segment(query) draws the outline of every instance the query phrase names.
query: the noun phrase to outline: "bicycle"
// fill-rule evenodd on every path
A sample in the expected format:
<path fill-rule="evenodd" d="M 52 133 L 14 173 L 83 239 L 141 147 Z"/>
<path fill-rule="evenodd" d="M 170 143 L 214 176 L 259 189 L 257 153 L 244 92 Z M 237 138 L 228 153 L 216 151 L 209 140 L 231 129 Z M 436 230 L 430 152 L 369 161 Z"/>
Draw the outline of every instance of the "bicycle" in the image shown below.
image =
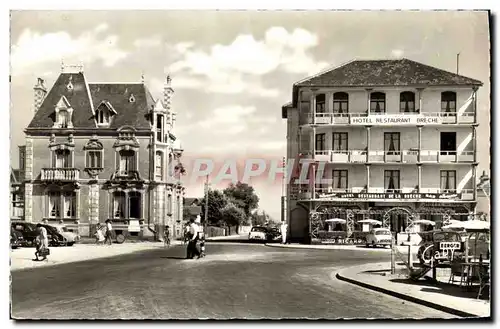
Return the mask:
<path fill-rule="evenodd" d="M 171 241 L 169 237 L 164 237 L 164 247 L 170 247 L 171 243 Z"/>

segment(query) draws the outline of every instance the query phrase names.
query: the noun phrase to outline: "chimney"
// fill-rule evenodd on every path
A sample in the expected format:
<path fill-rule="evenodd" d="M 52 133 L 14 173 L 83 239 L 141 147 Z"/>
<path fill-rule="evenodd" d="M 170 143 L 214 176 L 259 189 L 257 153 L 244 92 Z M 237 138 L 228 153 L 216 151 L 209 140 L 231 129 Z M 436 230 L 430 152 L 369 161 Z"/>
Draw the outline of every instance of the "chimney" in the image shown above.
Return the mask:
<path fill-rule="evenodd" d="M 44 80 L 42 78 L 38 78 L 37 83 L 34 87 L 34 110 L 35 114 L 39 109 L 43 102 L 47 93 L 47 92 L 46 88 L 44 84 Z"/>

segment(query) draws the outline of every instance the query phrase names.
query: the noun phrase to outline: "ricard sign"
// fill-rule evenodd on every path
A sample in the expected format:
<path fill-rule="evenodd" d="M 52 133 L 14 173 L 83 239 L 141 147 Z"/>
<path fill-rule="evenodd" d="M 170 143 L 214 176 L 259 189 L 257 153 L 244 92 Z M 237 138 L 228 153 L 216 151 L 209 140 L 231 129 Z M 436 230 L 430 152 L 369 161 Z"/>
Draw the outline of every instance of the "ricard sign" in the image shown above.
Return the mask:
<path fill-rule="evenodd" d="M 441 117 L 433 117 L 418 115 L 373 115 L 365 117 L 351 117 L 350 124 L 357 125 L 424 125 L 441 124 L 442 122 Z"/>

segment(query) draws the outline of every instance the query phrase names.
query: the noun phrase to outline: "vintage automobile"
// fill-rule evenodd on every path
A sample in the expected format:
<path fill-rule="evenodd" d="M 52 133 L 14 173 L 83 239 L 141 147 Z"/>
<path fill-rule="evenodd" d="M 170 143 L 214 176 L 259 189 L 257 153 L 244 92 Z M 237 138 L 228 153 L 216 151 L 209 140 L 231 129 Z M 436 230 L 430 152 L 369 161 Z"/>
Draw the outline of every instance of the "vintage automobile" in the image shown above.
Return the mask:
<path fill-rule="evenodd" d="M 366 246 L 372 245 L 373 247 L 378 246 L 389 246 L 391 245 L 391 241 L 392 235 L 389 229 L 385 228 L 374 228 L 367 234 L 366 239 Z"/>
<path fill-rule="evenodd" d="M 78 235 L 74 233 L 69 231 L 66 226 L 62 225 L 46 225 L 47 230 L 51 229 L 51 231 L 55 230 L 57 238 L 55 242 L 56 245 L 62 245 L 71 246 L 75 244 L 79 239 Z"/>
<path fill-rule="evenodd" d="M 24 242 L 24 239 L 21 232 L 18 231 L 11 227 L 10 241 L 10 245 L 12 249 L 16 249 L 23 246 Z"/>
<path fill-rule="evenodd" d="M 258 226 L 254 226 L 249 233 L 248 238 L 250 241 L 254 241 L 258 240 L 263 241 L 267 241 L 268 237 L 268 231 L 266 227 Z"/>
<path fill-rule="evenodd" d="M 36 228 L 36 224 L 24 221 L 23 221 L 17 220 L 19 221 L 11 221 L 11 228 L 21 233 L 23 238 L 23 246 L 30 246 L 34 245 L 34 242 L 37 236 L 38 236 L 38 232 Z"/>

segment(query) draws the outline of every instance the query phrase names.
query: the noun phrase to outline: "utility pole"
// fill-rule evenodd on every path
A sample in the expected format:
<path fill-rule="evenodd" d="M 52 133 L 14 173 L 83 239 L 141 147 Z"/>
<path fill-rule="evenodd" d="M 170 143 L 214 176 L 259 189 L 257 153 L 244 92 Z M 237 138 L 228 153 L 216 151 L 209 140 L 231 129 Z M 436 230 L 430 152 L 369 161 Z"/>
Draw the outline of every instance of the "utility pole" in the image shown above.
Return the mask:
<path fill-rule="evenodd" d="M 457 74 L 459 74 L 459 59 L 460 53 L 457 53 L 457 65 L 456 63 L 457 67 L 456 68 Z"/>
<path fill-rule="evenodd" d="M 208 173 L 206 177 L 205 188 L 205 215 L 204 222 L 204 233 L 207 234 L 208 215 L 208 203 L 209 185 L 209 178 Z"/>

